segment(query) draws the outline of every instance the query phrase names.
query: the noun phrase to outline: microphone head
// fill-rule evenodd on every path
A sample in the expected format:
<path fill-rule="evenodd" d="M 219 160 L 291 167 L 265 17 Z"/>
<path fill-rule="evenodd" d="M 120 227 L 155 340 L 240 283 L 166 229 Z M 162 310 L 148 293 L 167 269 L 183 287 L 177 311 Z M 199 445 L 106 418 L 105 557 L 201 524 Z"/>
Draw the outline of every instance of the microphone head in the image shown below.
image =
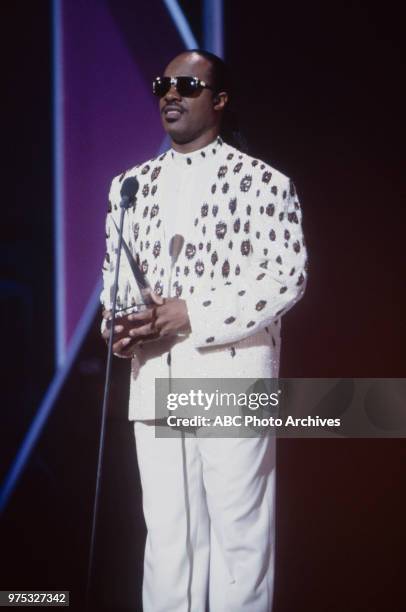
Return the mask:
<path fill-rule="evenodd" d="M 184 238 L 181 234 L 176 234 L 171 238 L 169 246 L 169 252 L 172 262 L 172 266 L 176 262 L 182 249 L 184 242 Z"/>
<path fill-rule="evenodd" d="M 136 194 L 139 188 L 139 183 L 136 177 L 127 177 L 123 182 L 120 192 L 121 198 L 121 202 L 120 206 L 124 208 L 129 208 L 133 203 L 135 199 Z"/>

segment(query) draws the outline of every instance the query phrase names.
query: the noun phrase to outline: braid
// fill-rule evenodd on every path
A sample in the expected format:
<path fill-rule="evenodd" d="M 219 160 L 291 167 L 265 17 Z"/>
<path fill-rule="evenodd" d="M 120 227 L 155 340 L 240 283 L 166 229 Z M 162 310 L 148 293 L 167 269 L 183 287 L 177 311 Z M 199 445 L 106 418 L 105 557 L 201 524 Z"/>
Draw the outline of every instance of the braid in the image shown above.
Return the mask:
<path fill-rule="evenodd" d="M 220 136 L 229 144 L 244 152 L 247 152 L 247 142 L 241 131 L 238 116 L 235 110 L 233 100 L 233 89 L 230 74 L 227 65 L 221 58 L 210 52 L 198 49 L 192 49 L 190 52 L 196 53 L 207 60 L 211 66 L 211 84 L 214 89 L 214 95 L 222 91 L 226 91 L 229 95 L 229 99 L 224 109 L 220 131 Z"/>

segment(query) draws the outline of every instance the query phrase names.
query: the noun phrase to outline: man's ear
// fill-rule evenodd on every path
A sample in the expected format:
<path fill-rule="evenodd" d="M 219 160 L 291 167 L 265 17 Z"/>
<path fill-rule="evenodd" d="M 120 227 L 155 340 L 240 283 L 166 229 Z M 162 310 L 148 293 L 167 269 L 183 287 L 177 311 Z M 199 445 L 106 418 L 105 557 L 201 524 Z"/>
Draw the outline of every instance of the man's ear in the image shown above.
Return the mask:
<path fill-rule="evenodd" d="M 228 94 L 225 92 L 218 92 L 218 93 L 214 95 L 213 100 L 214 109 L 217 110 L 223 110 L 226 105 L 228 101 Z"/>

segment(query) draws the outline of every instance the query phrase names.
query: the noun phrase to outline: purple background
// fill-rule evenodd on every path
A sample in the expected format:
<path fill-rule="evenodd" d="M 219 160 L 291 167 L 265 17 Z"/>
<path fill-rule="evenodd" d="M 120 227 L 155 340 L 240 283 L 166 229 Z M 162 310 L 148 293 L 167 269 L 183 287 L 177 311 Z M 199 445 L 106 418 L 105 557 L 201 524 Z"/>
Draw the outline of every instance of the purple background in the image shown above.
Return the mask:
<path fill-rule="evenodd" d="M 159 2 L 138 3 L 130 2 L 110 3 L 94 0 L 78 3 L 65 0 L 62 4 L 63 50 L 63 147 L 64 169 L 63 200 L 66 309 L 65 337 L 68 344 L 99 277 L 104 253 L 104 226 L 109 186 L 113 177 L 124 170 L 156 154 L 161 144 L 164 134 L 157 119 L 156 101 L 150 92 L 150 78 L 163 69 L 168 57 L 181 51 L 183 47 L 169 15 Z M 148 16 L 142 11 L 159 16 L 159 30 L 148 28 Z M 152 43 L 154 47 L 154 56 L 149 53 Z M 151 42 L 151 31 L 157 34 Z"/>

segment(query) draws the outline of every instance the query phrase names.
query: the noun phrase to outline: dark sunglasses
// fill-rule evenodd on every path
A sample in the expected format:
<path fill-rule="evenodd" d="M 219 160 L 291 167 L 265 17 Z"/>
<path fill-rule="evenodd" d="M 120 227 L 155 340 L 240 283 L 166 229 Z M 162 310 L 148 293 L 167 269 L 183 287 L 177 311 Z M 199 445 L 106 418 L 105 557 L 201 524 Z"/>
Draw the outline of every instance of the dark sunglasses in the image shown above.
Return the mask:
<path fill-rule="evenodd" d="M 166 95 L 172 86 L 174 86 L 181 97 L 190 97 L 197 92 L 205 88 L 213 90 L 211 86 L 207 85 L 205 81 L 201 80 L 196 77 L 184 76 L 171 77 L 157 77 L 153 80 L 152 89 L 154 95 L 160 98 Z"/>

